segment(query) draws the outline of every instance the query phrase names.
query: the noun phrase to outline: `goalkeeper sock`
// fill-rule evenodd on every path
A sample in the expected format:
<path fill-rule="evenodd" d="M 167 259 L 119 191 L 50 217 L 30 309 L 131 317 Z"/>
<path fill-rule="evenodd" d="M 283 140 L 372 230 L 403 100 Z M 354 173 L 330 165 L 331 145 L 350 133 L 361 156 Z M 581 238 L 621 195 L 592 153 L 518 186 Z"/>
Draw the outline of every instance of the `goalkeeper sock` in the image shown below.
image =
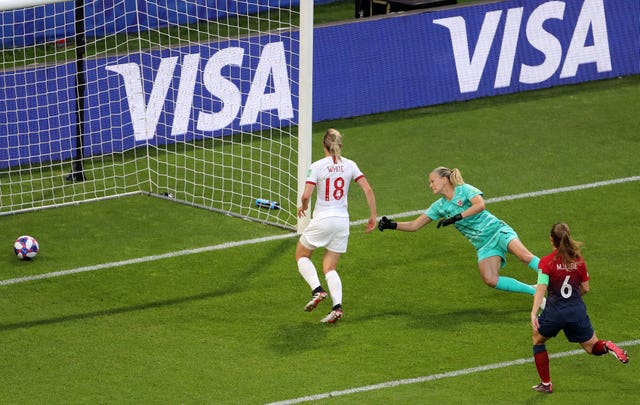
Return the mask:
<path fill-rule="evenodd" d="M 528 267 L 532 269 L 532 270 L 536 272 L 538 271 L 538 267 L 540 260 L 537 256 L 534 256 L 530 262 L 528 263 Z"/>
<path fill-rule="evenodd" d="M 530 285 L 521 282 L 517 280 L 512 278 L 499 276 L 495 289 L 511 292 L 525 293 L 527 294 L 534 295 L 536 289 Z"/>
<path fill-rule="evenodd" d="M 314 265 L 311 260 L 307 257 L 301 257 L 297 263 L 299 272 L 308 284 L 312 290 L 316 290 L 317 288 L 321 286 L 317 271 Z"/>
<path fill-rule="evenodd" d="M 342 287 L 341 280 L 336 270 L 331 270 L 325 274 L 325 276 L 334 307 L 342 304 Z"/>

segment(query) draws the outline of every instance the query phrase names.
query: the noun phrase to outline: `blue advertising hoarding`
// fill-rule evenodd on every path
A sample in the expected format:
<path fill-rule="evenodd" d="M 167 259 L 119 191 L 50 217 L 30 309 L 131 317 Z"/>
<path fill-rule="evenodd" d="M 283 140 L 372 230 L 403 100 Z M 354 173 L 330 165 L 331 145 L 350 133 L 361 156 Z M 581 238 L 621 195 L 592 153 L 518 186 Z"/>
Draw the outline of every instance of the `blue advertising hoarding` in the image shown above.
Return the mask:
<path fill-rule="evenodd" d="M 577 0 L 573 1 L 515 0 L 422 13 L 411 13 L 383 18 L 362 19 L 349 23 L 315 28 L 314 53 L 313 122 L 431 105 L 640 73 L 640 3 L 636 0 Z M 87 100 L 85 156 L 121 151 L 148 144 L 154 145 L 231 134 L 238 130 L 257 130 L 269 126 L 284 126 L 297 123 L 297 71 L 286 67 L 298 55 L 296 32 L 252 38 L 248 42 L 230 41 L 87 61 Z M 75 63 L 0 72 L 0 168 L 71 158 L 74 144 L 76 123 L 73 83 Z"/>
<path fill-rule="evenodd" d="M 232 40 L 218 43 L 91 61 L 87 70 L 96 76 L 88 81 L 88 115 L 86 131 L 91 140 L 85 143 L 90 154 L 101 154 L 124 150 L 147 144 L 155 145 L 229 135 L 241 131 L 251 131 L 292 125 L 297 104 L 297 73 L 287 68 L 298 61 L 292 59 L 297 53 L 291 51 L 296 45 L 295 37 L 283 33 L 277 37 L 263 36 L 241 41 Z"/>
<path fill-rule="evenodd" d="M 67 64 L 0 73 L 0 169 L 21 164 L 36 164 L 46 161 L 57 161 L 72 158 L 75 133 L 75 112 L 74 79 L 75 64 Z"/>
<path fill-rule="evenodd" d="M 193 23 L 199 20 L 214 20 L 228 16 L 253 14 L 274 7 L 284 8 L 299 5 L 299 0 L 164 0 L 154 2 L 143 0 L 102 0 L 84 2 L 84 15 L 88 17 L 85 21 L 85 37 L 98 37 L 125 32 L 134 32 L 160 28 L 166 25 L 185 24 Z M 60 39 L 75 37 L 75 9 L 76 1 L 64 1 L 45 5 L 0 12 L 0 32 L 2 36 L 2 47 L 6 49 L 15 48 L 50 42 Z M 314 0 L 314 4 L 330 3 L 336 0 Z"/>
<path fill-rule="evenodd" d="M 371 20 L 331 27 L 316 28 L 314 59 L 314 121 L 333 119 L 444 103 L 640 73 L 640 3 L 636 0 L 589 0 L 571 1 L 519 0 Z"/>

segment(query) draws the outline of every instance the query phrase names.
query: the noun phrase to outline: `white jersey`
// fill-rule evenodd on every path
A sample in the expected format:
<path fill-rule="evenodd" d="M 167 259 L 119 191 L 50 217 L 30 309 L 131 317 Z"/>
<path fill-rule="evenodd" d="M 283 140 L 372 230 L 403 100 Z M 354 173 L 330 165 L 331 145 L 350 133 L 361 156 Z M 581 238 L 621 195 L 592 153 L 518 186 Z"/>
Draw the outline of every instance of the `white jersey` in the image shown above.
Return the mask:
<path fill-rule="evenodd" d="M 317 196 L 313 214 L 314 219 L 334 216 L 337 217 L 349 217 L 347 197 L 350 184 L 352 180 L 356 181 L 364 176 L 355 162 L 343 157 L 339 161 L 330 155 L 311 164 L 306 181 L 309 184 L 314 184 L 317 189 Z"/>

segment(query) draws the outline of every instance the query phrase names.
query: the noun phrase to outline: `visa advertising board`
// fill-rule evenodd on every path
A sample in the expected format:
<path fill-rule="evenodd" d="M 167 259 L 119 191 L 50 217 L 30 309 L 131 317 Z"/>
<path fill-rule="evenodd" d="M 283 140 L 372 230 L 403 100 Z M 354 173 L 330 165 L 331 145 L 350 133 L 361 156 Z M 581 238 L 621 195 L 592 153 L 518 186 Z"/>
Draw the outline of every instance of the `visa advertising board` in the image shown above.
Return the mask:
<path fill-rule="evenodd" d="M 418 107 L 640 73 L 640 3 L 636 0 L 515 0 L 435 11 L 357 20 L 343 24 L 314 28 L 313 121 L 320 121 Z M 86 61 L 85 156 L 117 152 L 149 144 L 153 145 L 228 135 L 240 131 L 255 131 L 269 127 L 296 125 L 298 71 L 289 67 L 298 63 L 297 32 L 261 36 L 241 41 L 232 40 Z M 34 67 L 0 73 L 0 168 L 72 158 L 76 124 L 74 85 L 75 62 L 63 65 Z"/>

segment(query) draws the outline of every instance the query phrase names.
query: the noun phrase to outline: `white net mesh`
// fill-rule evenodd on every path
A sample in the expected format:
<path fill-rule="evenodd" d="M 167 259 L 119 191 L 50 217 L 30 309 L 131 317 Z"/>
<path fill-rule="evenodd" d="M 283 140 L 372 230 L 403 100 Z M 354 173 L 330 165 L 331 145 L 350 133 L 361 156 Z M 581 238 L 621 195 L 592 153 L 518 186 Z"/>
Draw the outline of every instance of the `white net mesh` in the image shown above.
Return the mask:
<path fill-rule="evenodd" d="M 296 224 L 298 144 L 297 136 L 299 61 L 298 8 L 285 1 L 152 1 L 119 0 L 91 3 L 78 10 L 73 1 L 0 12 L 3 45 L 0 78 L 0 215 L 142 192 L 205 208 L 290 228 Z M 257 206 L 258 198 L 278 203 Z"/>

